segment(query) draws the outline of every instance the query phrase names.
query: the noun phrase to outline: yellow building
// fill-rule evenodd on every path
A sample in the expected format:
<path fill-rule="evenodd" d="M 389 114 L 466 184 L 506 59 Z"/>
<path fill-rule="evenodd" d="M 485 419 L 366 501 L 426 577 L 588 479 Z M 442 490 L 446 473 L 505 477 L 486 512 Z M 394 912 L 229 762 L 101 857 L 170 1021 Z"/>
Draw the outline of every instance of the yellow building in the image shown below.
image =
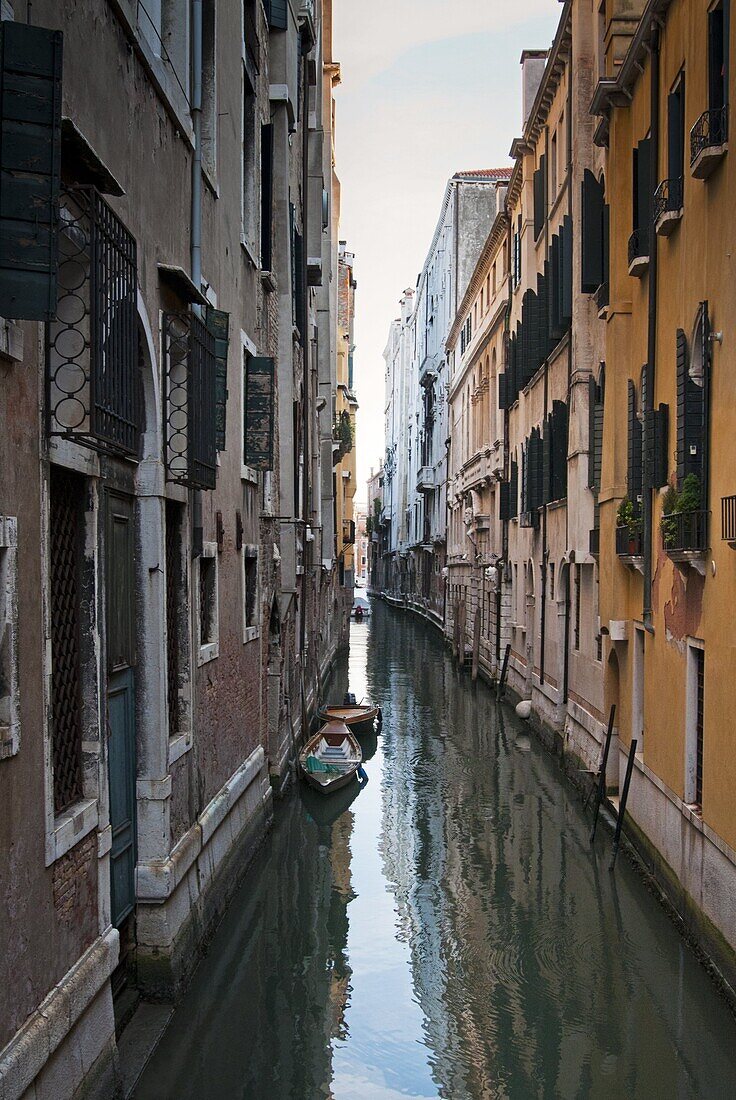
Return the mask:
<path fill-rule="evenodd" d="M 353 273 L 354 255 L 347 250 L 345 242 L 339 243 L 337 301 L 338 316 L 337 335 L 337 379 L 333 441 L 335 464 L 335 524 L 337 555 L 341 585 L 349 591 L 348 597 L 351 601 L 355 577 L 355 532 L 354 499 L 356 491 L 356 458 L 355 437 L 357 402 L 354 391 L 353 367 L 355 291 L 357 286 Z"/>
<path fill-rule="evenodd" d="M 731 983 L 736 977 L 736 818 L 733 795 L 736 779 L 732 713 L 736 663 L 732 622 L 736 591 L 736 458 L 733 443 L 736 427 L 734 272 L 736 164 L 728 153 L 728 104 L 734 84 L 729 58 L 728 0 L 651 0 L 626 35 L 614 32 L 615 5 L 605 5 L 604 65 L 592 107 L 598 119 L 595 141 L 608 151 L 605 191 L 598 199 L 610 208 L 610 267 L 600 509 L 601 622 L 603 627 L 606 707 L 616 704 L 618 743 L 613 766 L 621 778 L 631 744 L 637 742 L 627 811 L 659 877 L 687 920 L 697 929 Z"/>

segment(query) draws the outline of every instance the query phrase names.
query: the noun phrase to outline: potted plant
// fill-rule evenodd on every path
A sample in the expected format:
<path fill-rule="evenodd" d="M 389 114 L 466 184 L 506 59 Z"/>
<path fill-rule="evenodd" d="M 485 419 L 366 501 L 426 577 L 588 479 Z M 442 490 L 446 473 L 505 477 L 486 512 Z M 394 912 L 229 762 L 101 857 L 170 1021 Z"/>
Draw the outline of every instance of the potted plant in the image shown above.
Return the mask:
<path fill-rule="evenodd" d="M 642 518 L 639 510 L 627 495 L 620 503 L 617 514 L 617 527 L 627 529 L 628 535 L 628 547 L 630 556 L 636 556 L 639 551 L 639 538 L 642 527 Z"/>
<path fill-rule="evenodd" d="M 664 549 L 679 549 L 676 545 L 678 538 L 678 526 L 677 516 L 685 514 L 691 515 L 701 509 L 701 488 L 699 479 L 695 473 L 689 473 L 684 480 L 679 494 L 673 485 L 669 485 L 662 502 L 662 517 L 661 526 Z M 686 542 L 692 542 L 695 534 L 691 524 L 689 529 L 684 531 L 681 541 Z"/>

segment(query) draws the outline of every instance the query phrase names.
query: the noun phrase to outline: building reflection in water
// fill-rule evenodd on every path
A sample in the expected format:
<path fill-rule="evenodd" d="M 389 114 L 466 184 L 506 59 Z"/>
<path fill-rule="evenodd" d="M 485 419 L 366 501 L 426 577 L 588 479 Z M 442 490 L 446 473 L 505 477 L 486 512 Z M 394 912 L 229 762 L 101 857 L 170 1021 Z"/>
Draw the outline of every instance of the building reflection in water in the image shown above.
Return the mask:
<path fill-rule="evenodd" d="M 367 673 L 377 698 L 385 702 L 383 813 L 381 849 L 385 875 L 396 897 L 398 932 L 409 943 L 415 992 L 424 1014 L 424 1036 L 439 1096 L 454 1100 L 501 1097 L 683 1097 L 736 1095 L 732 1020 L 721 1009 L 708 978 L 624 859 L 613 877 L 608 873 L 609 837 L 602 831 L 596 851 L 591 852 L 580 804 L 551 759 L 515 716 L 498 708 L 488 688 L 456 673 L 440 641 L 405 617 L 379 606 L 373 625 L 388 617 L 369 648 Z"/>

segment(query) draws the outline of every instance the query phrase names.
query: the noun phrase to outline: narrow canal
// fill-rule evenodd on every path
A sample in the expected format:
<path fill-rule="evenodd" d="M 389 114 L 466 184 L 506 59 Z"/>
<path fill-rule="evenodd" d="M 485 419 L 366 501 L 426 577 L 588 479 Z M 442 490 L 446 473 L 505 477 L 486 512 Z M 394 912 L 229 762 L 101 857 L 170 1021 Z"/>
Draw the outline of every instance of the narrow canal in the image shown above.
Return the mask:
<path fill-rule="evenodd" d="M 138 1100 L 228 1100 L 232 1098 L 377 1100 L 439 1096 L 449 1100 L 559 1098 L 697 1098 L 707 1100 L 736 1097 L 736 1024 L 713 984 L 625 858 L 620 858 L 613 877 L 608 870 L 611 837 L 603 828 L 592 851 L 580 800 L 551 759 L 512 713 L 497 708 L 489 690 L 454 672 L 437 634 L 408 616 L 375 602 L 372 621 L 352 626 L 350 655 L 335 673 L 334 698 L 346 689 L 381 702 L 385 717 L 382 735 L 366 746 L 368 783 L 347 806 L 301 789 L 278 806 L 275 827 L 246 877 L 135 1093 Z"/>

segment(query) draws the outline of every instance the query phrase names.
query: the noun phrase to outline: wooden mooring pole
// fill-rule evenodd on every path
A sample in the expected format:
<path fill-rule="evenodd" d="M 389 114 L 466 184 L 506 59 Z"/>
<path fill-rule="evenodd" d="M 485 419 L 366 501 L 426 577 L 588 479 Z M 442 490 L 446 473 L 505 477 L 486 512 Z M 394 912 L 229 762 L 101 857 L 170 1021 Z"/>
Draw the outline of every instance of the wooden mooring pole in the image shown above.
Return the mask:
<path fill-rule="evenodd" d="M 637 742 L 635 738 L 631 743 L 619 809 L 618 818 L 614 838 L 611 862 L 609 867 L 609 871 L 613 871 L 615 866 L 616 859 L 618 852 L 631 779 L 634 764 Z"/>
<path fill-rule="evenodd" d="M 499 677 L 497 688 L 497 698 L 500 700 L 503 696 L 507 674 L 511 648 L 510 642 L 506 646 L 503 660 L 500 678 Z"/>
<path fill-rule="evenodd" d="M 595 790 L 597 801 L 592 832 L 590 838 L 592 842 L 594 838 L 599 808 L 605 794 L 605 786 L 607 763 L 612 737 L 616 707 L 612 704 L 609 714 L 609 721 L 597 778 L 586 798 L 583 809 L 587 809 L 593 789 Z"/>

